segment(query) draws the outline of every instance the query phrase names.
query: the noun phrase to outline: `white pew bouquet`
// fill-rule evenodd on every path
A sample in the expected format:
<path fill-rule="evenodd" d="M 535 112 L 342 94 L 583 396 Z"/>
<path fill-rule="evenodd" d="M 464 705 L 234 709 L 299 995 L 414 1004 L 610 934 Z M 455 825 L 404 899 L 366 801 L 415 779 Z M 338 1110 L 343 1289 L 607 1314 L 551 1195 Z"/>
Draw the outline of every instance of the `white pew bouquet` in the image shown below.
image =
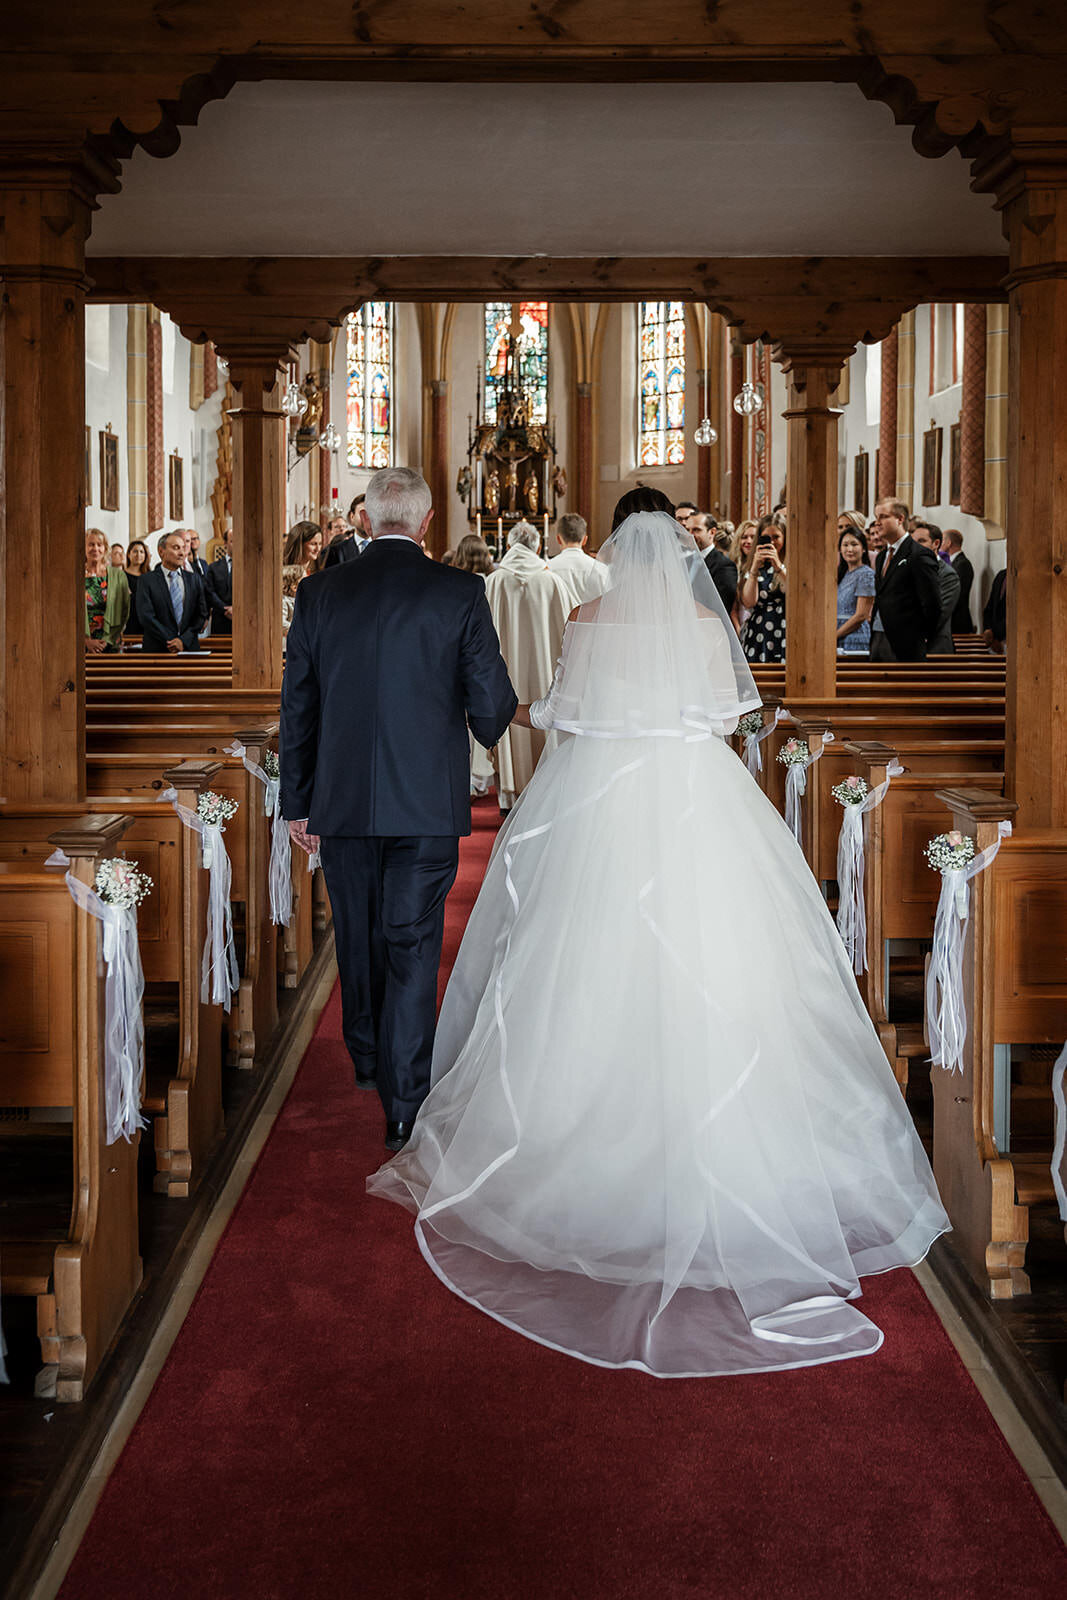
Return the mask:
<path fill-rule="evenodd" d="M 969 882 L 994 860 L 1003 839 L 1011 834 L 1011 822 L 1000 821 L 996 841 L 977 855 L 973 838 L 954 830 L 935 836 L 924 849 L 929 867 L 941 873 L 941 889 L 935 920 L 933 942 L 926 978 L 926 1022 L 932 1062 L 951 1072 L 962 1071 L 967 1028 L 963 974 L 963 952 L 966 927 L 969 916 Z"/>
<path fill-rule="evenodd" d="M 842 807 L 857 806 L 862 804 L 868 796 L 868 786 L 865 780 L 860 775 L 850 775 L 830 789 L 833 797 Z"/>
<path fill-rule="evenodd" d="M 806 742 L 793 737 L 784 743 L 777 756 L 777 761 L 788 768 L 793 767 L 806 767 L 810 760 L 810 751 Z"/>
<path fill-rule="evenodd" d="M 763 725 L 762 713 L 755 711 L 744 714 L 739 720 L 737 731 L 742 738 L 747 738 L 752 735 L 759 733 Z"/>
<path fill-rule="evenodd" d="M 943 874 L 963 869 L 974 859 L 975 845 L 973 838 L 956 830 L 937 835 L 929 841 L 924 851 L 929 867 Z"/>
<path fill-rule="evenodd" d="M 230 798 L 209 790 L 201 793 L 198 798 L 197 813 L 201 821 L 210 827 L 217 828 L 221 834 L 225 830 L 224 824 L 233 818 L 238 809 L 238 802 Z"/>
<path fill-rule="evenodd" d="M 103 903 L 122 909 L 134 909 L 148 896 L 153 886 L 153 880 L 133 863 L 125 858 L 114 858 L 101 861 L 95 876 L 94 886 L 97 894 Z"/>

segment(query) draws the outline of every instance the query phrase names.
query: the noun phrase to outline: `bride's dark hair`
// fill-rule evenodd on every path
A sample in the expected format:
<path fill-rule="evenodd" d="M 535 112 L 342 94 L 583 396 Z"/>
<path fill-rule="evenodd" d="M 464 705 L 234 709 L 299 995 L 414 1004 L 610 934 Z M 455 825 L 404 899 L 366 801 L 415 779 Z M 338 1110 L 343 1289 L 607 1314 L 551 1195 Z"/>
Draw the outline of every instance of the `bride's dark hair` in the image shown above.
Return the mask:
<path fill-rule="evenodd" d="M 675 507 L 661 491 L 650 487 L 640 486 L 621 496 L 614 510 L 611 530 L 613 534 L 628 516 L 642 512 L 664 512 L 673 517 L 675 512 Z"/>

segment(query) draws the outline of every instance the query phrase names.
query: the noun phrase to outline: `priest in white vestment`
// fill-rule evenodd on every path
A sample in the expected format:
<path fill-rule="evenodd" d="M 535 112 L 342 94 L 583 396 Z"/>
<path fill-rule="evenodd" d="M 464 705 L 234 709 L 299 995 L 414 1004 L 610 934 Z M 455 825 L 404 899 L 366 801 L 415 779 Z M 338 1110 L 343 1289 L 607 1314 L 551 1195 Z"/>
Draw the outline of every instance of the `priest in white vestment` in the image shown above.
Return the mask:
<path fill-rule="evenodd" d="M 608 568 L 585 551 L 588 535 L 586 519 L 576 514 L 565 514 L 558 519 L 555 536 L 561 551 L 549 561 L 550 570 L 565 581 L 573 595 L 573 604 L 581 604 L 599 597 L 609 585 Z"/>
<path fill-rule="evenodd" d="M 557 577 L 539 554 L 540 534 L 531 524 L 520 521 L 509 532 L 507 553 L 486 582 L 488 602 L 514 689 L 523 705 L 547 695 L 552 683 L 566 620 L 575 603 L 571 589 L 562 578 Z M 509 810 L 532 776 L 548 737 L 543 731 L 512 725 L 502 736 L 496 750 L 497 789 L 501 810 Z"/>

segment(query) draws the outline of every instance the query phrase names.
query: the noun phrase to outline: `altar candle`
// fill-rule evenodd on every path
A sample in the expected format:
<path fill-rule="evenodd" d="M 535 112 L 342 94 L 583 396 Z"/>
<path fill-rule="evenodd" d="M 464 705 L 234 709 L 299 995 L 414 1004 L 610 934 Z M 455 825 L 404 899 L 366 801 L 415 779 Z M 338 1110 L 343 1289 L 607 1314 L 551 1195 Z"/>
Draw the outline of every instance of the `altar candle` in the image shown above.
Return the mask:
<path fill-rule="evenodd" d="M 482 530 L 482 513 L 479 511 L 476 518 L 476 529 L 478 536 L 481 536 Z"/>

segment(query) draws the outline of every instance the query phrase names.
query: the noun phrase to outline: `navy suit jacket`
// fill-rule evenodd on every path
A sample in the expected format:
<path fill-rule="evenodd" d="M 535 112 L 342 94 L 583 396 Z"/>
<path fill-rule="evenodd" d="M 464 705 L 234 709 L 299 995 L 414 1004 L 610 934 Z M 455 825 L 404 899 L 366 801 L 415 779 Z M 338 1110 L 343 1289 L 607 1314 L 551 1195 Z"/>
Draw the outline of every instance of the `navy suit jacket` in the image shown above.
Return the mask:
<path fill-rule="evenodd" d="M 334 541 L 328 547 L 322 562 L 322 570 L 331 569 L 338 565 L 359 559 L 364 547 L 358 541 L 356 536 L 352 533 Z"/>
<path fill-rule="evenodd" d="M 183 570 L 185 597 L 181 629 L 179 630 L 172 605 L 166 571 L 161 565 L 138 580 L 137 614 L 142 630 L 144 652 L 164 653 L 169 640 L 180 636 L 185 650 L 195 651 L 200 649 L 198 634 L 207 622 L 208 606 L 203 583 L 195 573 Z"/>
<path fill-rule="evenodd" d="M 715 584 L 728 616 L 732 610 L 736 599 L 738 584 L 738 566 L 716 547 L 712 546 L 703 554 L 707 569 Z"/>
<path fill-rule="evenodd" d="M 211 611 L 213 635 L 224 635 L 232 633 L 232 619 L 225 615 L 224 606 L 232 606 L 232 570 L 224 555 L 208 565 L 206 581 L 207 595 Z"/>
<path fill-rule="evenodd" d="M 936 637 L 942 606 L 938 559 L 932 551 L 907 536 L 901 542 L 893 559 L 887 563 L 885 548 L 877 554 L 875 565 L 876 609 L 891 647 L 899 660 L 925 660 L 929 642 Z"/>
<path fill-rule="evenodd" d="M 518 703 L 502 658 L 481 577 L 435 563 L 410 539 L 374 541 L 359 559 L 307 577 L 299 585 L 288 639 L 282 694 L 280 741 L 282 815 L 290 821 L 309 817 L 309 832 L 324 836 L 391 837 L 458 836 L 470 833 L 470 729 L 482 746 L 494 746 L 511 721 Z"/>

